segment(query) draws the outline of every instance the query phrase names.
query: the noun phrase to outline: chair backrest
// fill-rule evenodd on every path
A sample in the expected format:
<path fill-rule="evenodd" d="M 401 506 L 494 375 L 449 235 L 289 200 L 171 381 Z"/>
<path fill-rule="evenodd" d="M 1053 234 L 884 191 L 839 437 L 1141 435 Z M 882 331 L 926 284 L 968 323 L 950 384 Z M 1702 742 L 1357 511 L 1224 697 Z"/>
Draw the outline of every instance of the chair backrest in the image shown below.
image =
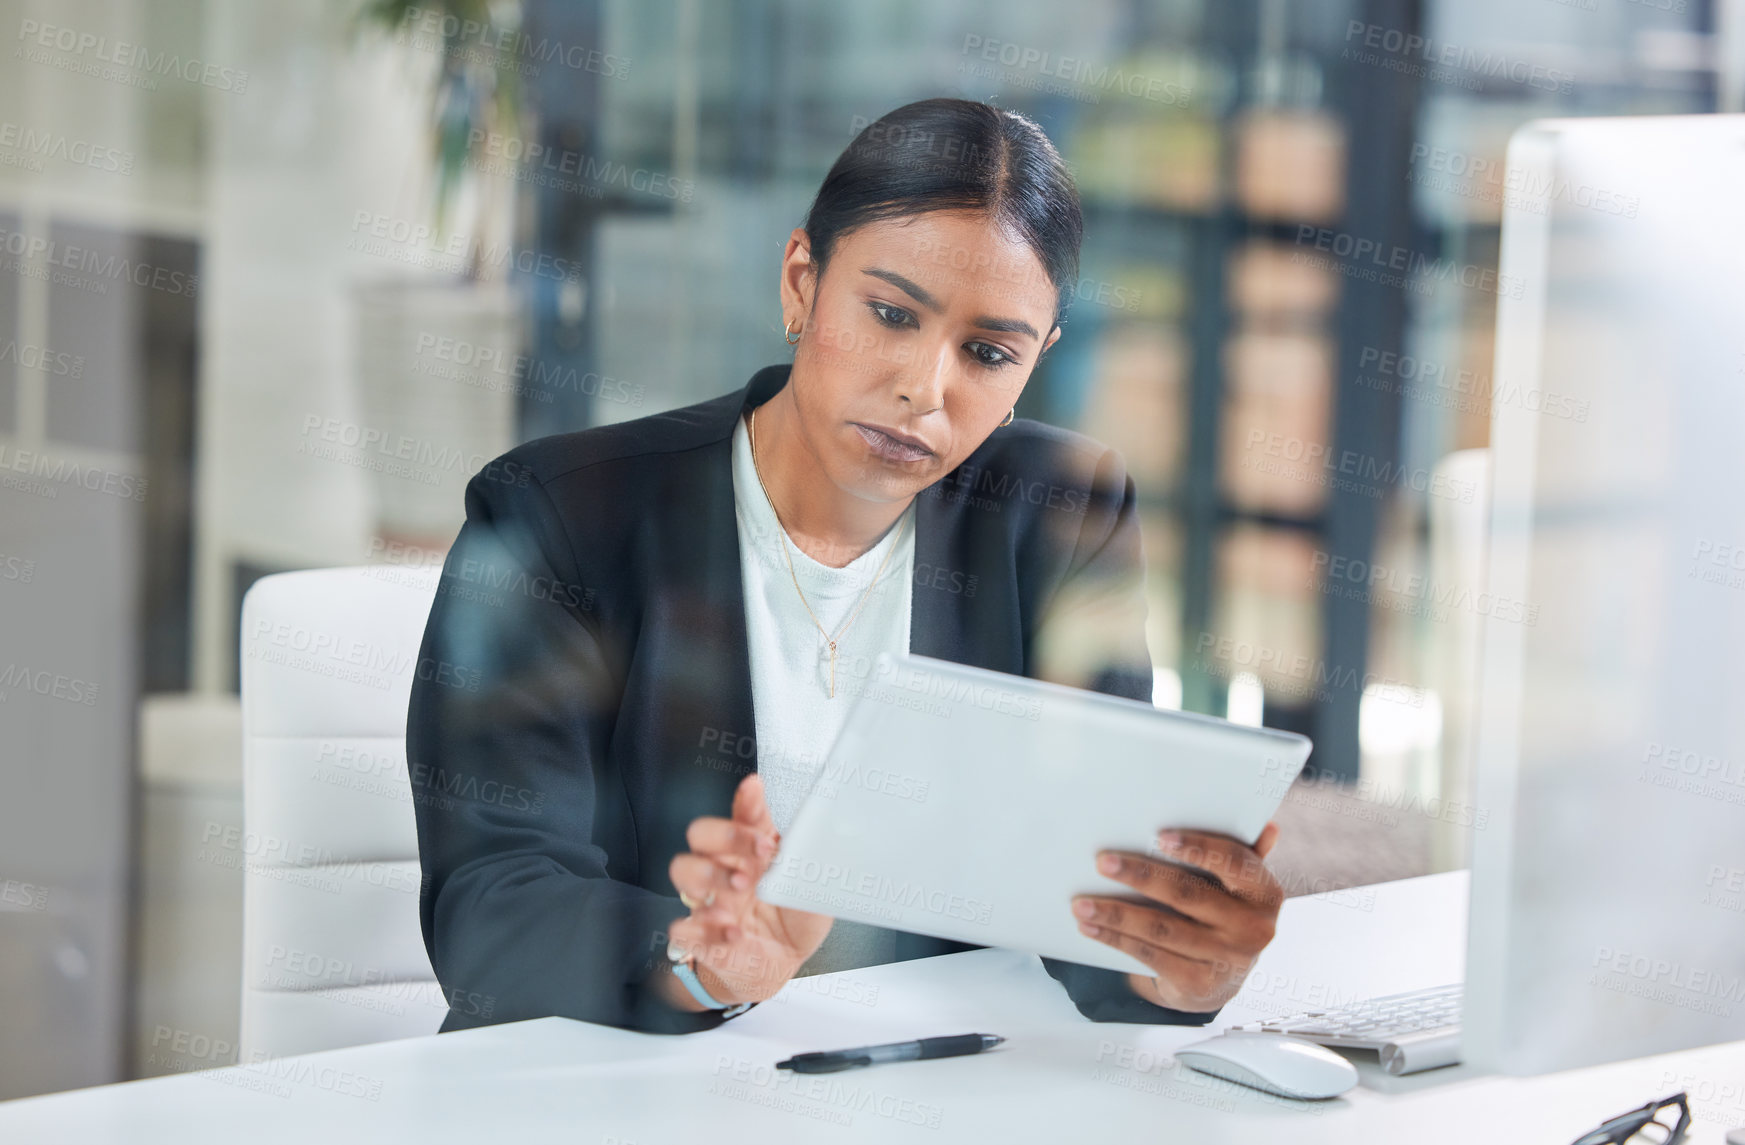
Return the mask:
<path fill-rule="evenodd" d="M 439 569 L 372 566 L 301 571 L 264 577 L 250 588 L 243 602 L 240 635 L 244 789 L 243 830 L 236 840 L 219 840 L 244 868 L 243 990 L 238 1055 L 243 1062 L 436 1032 L 447 1010 L 423 944 L 418 913 L 421 872 L 404 740 L 409 696 Z"/>

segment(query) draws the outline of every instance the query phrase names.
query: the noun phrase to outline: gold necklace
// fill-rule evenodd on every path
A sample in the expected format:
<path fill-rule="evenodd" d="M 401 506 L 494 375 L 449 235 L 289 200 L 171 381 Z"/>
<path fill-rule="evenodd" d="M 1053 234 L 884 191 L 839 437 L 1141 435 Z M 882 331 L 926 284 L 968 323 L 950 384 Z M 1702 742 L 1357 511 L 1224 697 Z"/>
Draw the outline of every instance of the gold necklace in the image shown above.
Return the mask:
<path fill-rule="evenodd" d="M 833 636 L 825 629 L 811 609 L 800 587 L 788 552 L 785 526 L 762 478 L 756 458 L 755 423 L 757 407 L 750 416 L 748 433 L 754 469 L 760 486 L 777 520 L 783 555 L 796 591 L 809 616 L 827 643 L 830 655 L 829 697 L 833 699 L 838 642 L 866 603 L 879 580 L 892 553 L 900 546 L 904 530 L 907 526 L 907 511 L 899 528 L 899 534 L 887 551 L 867 588 L 855 608 Z"/>

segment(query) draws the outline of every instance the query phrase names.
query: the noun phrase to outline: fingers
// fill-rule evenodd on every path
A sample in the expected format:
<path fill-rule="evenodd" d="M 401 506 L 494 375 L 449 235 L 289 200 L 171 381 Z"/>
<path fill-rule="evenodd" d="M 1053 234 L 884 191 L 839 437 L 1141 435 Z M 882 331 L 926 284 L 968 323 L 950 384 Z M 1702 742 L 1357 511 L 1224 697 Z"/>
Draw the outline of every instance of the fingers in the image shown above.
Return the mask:
<path fill-rule="evenodd" d="M 1222 885 L 1192 869 L 1130 852 L 1105 852 L 1098 857 L 1097 872 L 1127 885 L 1147 898 L 1166 905 L 1190 919 L 1211 927 L 1221 927 L 1229 923 L 1244 910 L 1246 904 L 1227 893 Z"/>
<path fill-rule="evenodd" d="M 760 774 L 753 772 L 743 778 L 736 789 L 731 813 L 734 821 L 773 841 L 780 839 L 768 807 Z"/>
<path fill-rule="evenodd" d="M 1246 977 L 1246 968 L 1239 970 L 1227 961 L 1192 958 L 1134 935 L 1121 931 L 1091 926 L 1081 921 L 1080 928 L 1082 932 L 1132 956 L 1155 972 L 1157 991 L 1167 1007 L 1190 1012 L 1203 1012 L 1221 1008 L 1233 992 L 1231 985 Z"/>
<path fill-rule="evenodd" d="M 1278 833 L 1277 824 L 1268 823 L 1254 849 L 1228 836 L 1193 830 L 1160 831 L 1156 853 L 1171 862 L 1194 868 L 1214 878 L 1236 898 L 1259 905 L 1274 906 L 1283 901 L 1282 887 L 1264 863 L 1264 853 L 1258 850 L 1258 843 L 1264 840 L 1269 851 Z"/>
<path fill-rule="evenodd" d="M 693 915 L 717 919 L 727 922 L 736 922 L 749 906 L 755 895 L 755 883 L 747 883 L 744 887 L 735 886 L 735 881 L 747 878 L 745 874 L 717 863 L 710 856 L 693 853 L 675 855 L 669 865 L 669 876 L 674 886 L 695 904 L 692 908 Z"/>
<path fill-rule="evenodd" d="M 828 916 L 816 916 L 823 927 L 802 951 L 794 949 L 779 935 L 773 935 L 760 929 L 754 916 L 741 923 L 723 923 L 718 908 L 709 908 L 672 922 L 668 928 L 669 953 L 690 959 L 697 975 L 710 995 L 723 1002 L 766 999 L 778 992 L 808 955 L 821 943 L 832 921 Z"/>
<path fill-rule="evenodd" d="M 773 822 L 763 792 L 761 777 L 754 773 L 742 780 L 735 792 L 730 819 L 708 816 L 695 818 L 686 830 L 686 842 L 692 851 L 708 855 L 727 866 L 747 874 L 746 885 L 756 881 L 767 868 L 779 845 L 780 836 Z"/>
<path fill-rule="evenodd" d="M 712 952 L 718 953 L 731 948 L 743 938 L 743 930 L 738 923 L 722 916 L 722 912 L 715 908 L 697 910 L 692 915 L 674 920 L 668 927 L 669 953 L 676 953 L 682 957 L 693 956 L 701 961 Z"/>
<path fill-rule="evenodd" d="M 1270 822 L 1251 848 L 1226 836 L 1191 830 L 1161 832 L 1156 853 L 1104 852 L 1098 856 L 1098 872 L 1132 888 L 1151 901 L 1136 903 L 1116 896 L 1076 896 L 1073 906 L 1082 933 L 1128 953 L 1156 971 L 1157 989 L 1177 1008 L 1200 1010 L 1221 1006 L 1274 935 L 1284 890 L 1264 864 L 1264 855 L 1274 847 L 1280 829 Z"/>
<path fill-rule="evenodd" d="M 1073 902 L 1074 914 L 1081 922 L 1081 931 L 1107 942 L 1109 937 L 1122 937 L 1196 961 L 1211 961 L 1226 954 L 1226 946 L 1215 931 L 1194 919 L 1173 914 L 1149 905 L 1103 896 L 1081 896 Z"/>
<path fill-rule="evenodd" d="M 707 856 L 734 871 L 743 873 L 747 887 L 761 876 L 775 854 L 776 844 L 770 837 L 739 821 L 712 817 L 700 817 L 693 820 L 686 831 L 686 842 L 692 852 Z"/>
<path fill-rule="evenodd" d="M 775 854 L 779 838 L 763 794 L 761 778 L 754 773 L 742 780 L 735 792 L 731 819 L 707 816 L 694 819 L 686 829 L 688 852 L 675 855 L 669 866 L 669 876 L 675 888 L 698 905 L 692 907 L 695 926 L 674 931 L 696 941 L 731 941 L 729 935 L 755 900 L 755 886 Z"/>

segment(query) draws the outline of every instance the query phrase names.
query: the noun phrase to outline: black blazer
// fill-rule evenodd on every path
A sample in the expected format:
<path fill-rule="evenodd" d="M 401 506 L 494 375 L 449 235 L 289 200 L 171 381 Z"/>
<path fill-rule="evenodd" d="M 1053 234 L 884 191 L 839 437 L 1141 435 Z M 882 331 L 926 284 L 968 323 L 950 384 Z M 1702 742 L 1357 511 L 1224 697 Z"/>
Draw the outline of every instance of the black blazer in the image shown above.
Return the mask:
<path fill-rule="evenodd" d="M 693 817 L 728 814 L 736 783 L 756 765 L 755 730 L 731 470 L 731 440 L 737 417 L 782 389 L 789 366 L 761 368 L 741 390 L 676 411 L 526 442 L 489 463 L 466 486 L 466 520 L 445 562 L 412 685 L 406 743 L 424 875 L 420 912 L 426 947 L 451 1009 L 442 1030 L 552 1015 L 656 1032 L 690 1032 L 720 1025 L 719 1012 L 677 1012 L 642 983 L 665 957 L 667 924 L 686 913 L 667 874 Z M 1049 677 L 1148 701 L 1153 675 L 1143 633 L 1142 559 L 1133 485 L 1117 452 L 1071 432 L 1022 419 L 997 430 L 964 464 L 918 496 L 911 651 L 1014 674 L 1040 676 L 1050 663 L 1079 666 Z M 1120 972 L 1043 959 L 1084 1015 L 1102 1021 L 1203 1025 L 1215 1015 L 1159 1008 L 1133 995 Z M 898 960 L 975 949 L 973 945 L 900 932 Z M 1053 809 L 1028 805 L 1018 791 L 1007 809 L 1046 832 Z"/>

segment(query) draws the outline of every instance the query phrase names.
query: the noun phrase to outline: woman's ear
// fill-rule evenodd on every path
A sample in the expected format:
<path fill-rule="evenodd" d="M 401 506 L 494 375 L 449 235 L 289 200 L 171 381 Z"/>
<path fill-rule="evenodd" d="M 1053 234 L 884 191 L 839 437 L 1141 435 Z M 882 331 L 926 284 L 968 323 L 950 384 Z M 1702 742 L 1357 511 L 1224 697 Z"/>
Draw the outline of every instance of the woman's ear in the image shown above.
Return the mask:
<path fill-rule="evenodd" d="M 817 277 L 810 253 L 810 240 L 804 229 L 797 226 L 790 234 L 785 251 L 780 272 L 780 293 L 784 312 L 792 305 L 809 318 L 813 306 Z"/>

